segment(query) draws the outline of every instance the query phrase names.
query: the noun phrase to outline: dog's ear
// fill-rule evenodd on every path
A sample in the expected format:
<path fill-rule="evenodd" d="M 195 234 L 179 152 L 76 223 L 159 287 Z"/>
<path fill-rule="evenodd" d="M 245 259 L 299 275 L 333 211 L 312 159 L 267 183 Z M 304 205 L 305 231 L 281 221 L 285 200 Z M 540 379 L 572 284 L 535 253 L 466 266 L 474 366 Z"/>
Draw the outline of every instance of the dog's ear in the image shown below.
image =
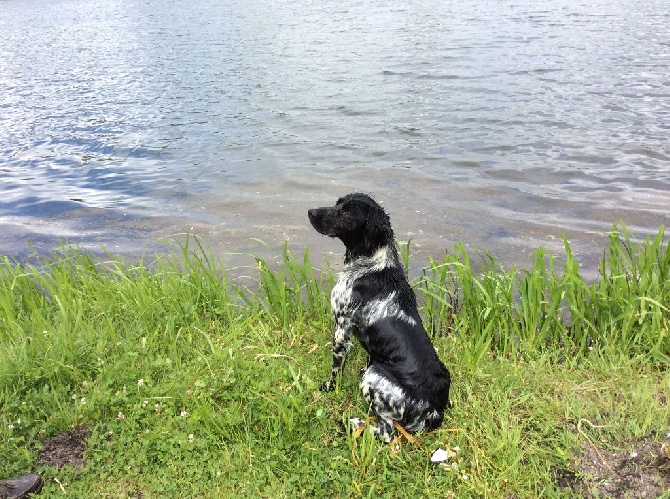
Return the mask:
<path fill-rule="evenodd" d="M 392 241 L 393 239 L 393 233 L 389 217 L 381 207 L 373 207 L 369 212 L 364 235 L 364 243 L 367 250 L 374 250 Z"/>

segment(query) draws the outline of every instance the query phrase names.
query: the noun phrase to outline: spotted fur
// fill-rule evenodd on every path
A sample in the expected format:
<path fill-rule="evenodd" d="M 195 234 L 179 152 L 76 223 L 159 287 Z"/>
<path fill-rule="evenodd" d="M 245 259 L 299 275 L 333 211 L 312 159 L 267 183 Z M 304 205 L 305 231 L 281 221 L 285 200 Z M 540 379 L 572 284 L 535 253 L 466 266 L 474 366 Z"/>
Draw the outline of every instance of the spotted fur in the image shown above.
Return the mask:
<path fill-rule="evenodd" d="M 320 388 L 325 391 L 334 389 L 338 373 L 352 344 L 351 335 L 355 335 L 369 355 L 369 362 L 360 384 L 363 395 L 377 420 L 376 433 L 386 442 L 390 441 L 394 432 L 394 420 L 411 433 L 436 428 L 442 423 L 444 412 L 449 406 L 450 373 L 438 357 L 421 322 L 414 293 L 408 283 L 397 251 L 389 218 L 381 206 L 366 194 L 354 193 L 339 199 L 334 207 L 315 208 L 308 211 L 310 223 L 321 234 L 339 238 L 345 245 L 345 265 L 331 293 L 331 304 L 335 325 L 332 342 L 332 369 L 329 377 Z"/>

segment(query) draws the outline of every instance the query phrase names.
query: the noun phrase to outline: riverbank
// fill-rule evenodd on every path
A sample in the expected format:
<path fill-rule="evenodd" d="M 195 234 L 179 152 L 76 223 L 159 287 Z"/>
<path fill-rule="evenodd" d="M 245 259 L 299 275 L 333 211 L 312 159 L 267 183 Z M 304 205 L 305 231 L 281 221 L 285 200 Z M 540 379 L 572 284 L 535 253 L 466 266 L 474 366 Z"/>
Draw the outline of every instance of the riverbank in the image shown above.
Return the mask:
<path fill-rule="evenodd" d="M 0 474 L 4 477 L 38 469 L 46 478 L 45 494 L 81 497 L 219 497 L 235 495 L 270 497 L 323 496 L 496 497 L 661 495 L 670 485 L 670 402 L 670 310 L 670 251 L 662 233 L 642 244 L 631 243 L 624 228 L 611 234 L 595 281 L 585 281 L 567 243 L 560 270 L 552 254 L 538 249 L 533 266 L 523 271 L 503 270 L 492 257 L 480 258 L 459 244 L 442 260 L 433 262 L 412 282 L 421 302 L 424 320 L 441 358 L 453 373 L 452 408 L 440 430 L 386 447 L 365 434 L 358 438 L 341 430 L 341 418 L 366 415 L 367 409 L 358 391 L 358 370 L 366 363 L 360 347 L 354 348 L 337 392 L 323 395 L 317 388 L 328 370 L 331 323 L 328 294 L 335 275 L 315 270 L 307 252 L 297 258 L 286 250 L 278 268 L 258 258 L 253 284 L 230 280 L 217 260 L 192 237 L 173 255 L 130 263 L 111 257 L 103 261 L 79 250 L 66 250 L 38 267 L 22 266 L 5 258 L 0 265 Z M 430 463 L 431 452 L 438 447 L 451 450 L 446 467 Z"/>

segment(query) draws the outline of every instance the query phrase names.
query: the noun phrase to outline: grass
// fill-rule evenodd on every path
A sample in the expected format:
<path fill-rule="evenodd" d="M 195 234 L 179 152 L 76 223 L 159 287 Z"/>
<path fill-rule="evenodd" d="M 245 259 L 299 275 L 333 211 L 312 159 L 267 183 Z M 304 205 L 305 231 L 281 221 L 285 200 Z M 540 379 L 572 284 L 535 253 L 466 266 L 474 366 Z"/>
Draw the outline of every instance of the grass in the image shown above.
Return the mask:
<path fill-rule="evenodd" d="M 670 252 L 661 229 L 655 238 L 635 245 L 624 227 L 613 229 L 595 282 L 585 282 L 567 243 L 562 261 L 540 249 L 530 270 L 503 269 L 491 256 L 480 255 L 477 272 L 462 244 L 440 261 L 431 261 L 414 285 L 421 303 L 423 317 L 440 355 L 453 374 L 452 408 L 441 429 L 395 447 L 383 445 L 366 432 L 358 438 L 340 429 L 341 419 L 368 413 L 358 389 L 358 371 L 366 362 L 359 346 L 353 350 L 336 392 L 323 395 L 317 388 L 329 370 L 331 324 L 328 294 L 334 279 L 332 270 L 316 271 L 307 251 L 298 259 L 285 248 L 278 265 L 257 259 L 257 285 L 250 289 L 236 283 L 192 236 L 176 253 L 130 264 L 112 256 L 105 262 L 77 249 L 64 248 L 39 267 L 21 265 L 5 257 L 0 263 L 0 476 L 8 478 L 37 468 L 46 478 L 45 494 L 81 497 L 221 497 L 237 495 L 267 497 L 327 496 L 358 497 L 570 497 L 590 488 L 589 476 L 580 476 L 579 456 L 586 445 L 602 452 L 626 451 L 638 439 L 670 432 L 670 337 Z M 79 469 L 38 464 L 38 455 L 48 438 L 79 427 L 89 428 L 85 466 Z M 448 467 L 433 466 L 428 458 L 435 447 L 457 449 Z M 583 489 L 559 488 L 557 472 L 575 472 Z M 408 261 L 409 243 L 401 251 Z"/>

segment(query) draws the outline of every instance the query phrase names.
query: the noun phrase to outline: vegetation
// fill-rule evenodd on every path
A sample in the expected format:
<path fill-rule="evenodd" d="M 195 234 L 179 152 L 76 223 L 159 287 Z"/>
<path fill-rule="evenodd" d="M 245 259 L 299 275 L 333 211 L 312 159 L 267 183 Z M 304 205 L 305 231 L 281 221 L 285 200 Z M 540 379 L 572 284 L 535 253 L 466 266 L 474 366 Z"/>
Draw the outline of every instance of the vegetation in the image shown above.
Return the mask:
<path fill-rule="evenodd" d="M 614 453 L 631 457 L 641 441 L 659 451 L 650 480 L 662 490 L 670 481 L 664 438 L 670 430 L 670 253 L 662 228 L 654 239 L 634 245 L 624 227 L 612 231 L 594 283 L 584 281 L 566 240 L 563 261 L 540 249 L 530 270 L 502 269 L 492 256 L 483 255 L 477 272 L 462 244 L 440 261 L 432 261 L 414 283 L 426 325 L 443 360 L 452 372 L 452 408 L 440 430 L 388 446 L 377 441 L 367 432 L 357 436 L 341 428 L 342 419 L 368 413 L 358 388 L 358 372 L 366 360 L 360 347 L 354 349 L 335 393 L 323 394 L 317 388 L 329 370 L 331 322 L 328 296 L 334 277 L 331 270 L 315 271 L 307 250 L 299 260 L 286 249 L 278 265 L 257 259 L 258 284 L 248 289 L 230 278 L 193 236 L 173 255 L 132 264 L 112 257 L 103 262 L 80 250 L 65 248 L 41 266 L 24 266 L 4 257 L 0 263 L 0 477 L 10 477 L 36 469 L 44 475 L 49 497 L 65 492 L 74 497 L 378 496 L 399 497 L 562 497 L 598 494 L 599 483 L 621 473 L 606 461 Z M 84 427 L 87 447 L 84 465 L 59 467 L 39 457 L 52 437 Z M 590 452 L 610 468 L 613 476 L 597 476 L 585 467 L 581 457 Z M 438 447 L 452 451 L 446 467 L 430 463 L 431 451 Z M 401 249 L 409 259 L 409 244 Z"/>

